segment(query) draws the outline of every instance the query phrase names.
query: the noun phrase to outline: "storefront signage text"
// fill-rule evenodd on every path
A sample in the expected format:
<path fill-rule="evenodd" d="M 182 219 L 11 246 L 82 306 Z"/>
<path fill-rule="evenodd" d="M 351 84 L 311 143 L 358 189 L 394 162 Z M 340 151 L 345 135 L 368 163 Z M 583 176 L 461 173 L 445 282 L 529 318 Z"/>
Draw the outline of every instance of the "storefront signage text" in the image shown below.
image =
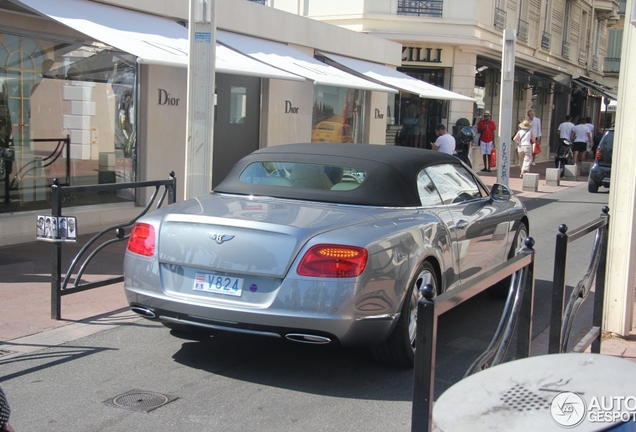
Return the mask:
<path fill-rule="evenodd" d="M 158 89 L 158 104 L 161 105 L 165 105 L 178 106 L 180 99 L 181 98 L 177 98 L 171 97 L 171 95 L 164 89 Z"/>
<path fill-rule="evenodd" d="M 286 100 L 285 103 L 285 113 L 290 113 L 297 114 L 299 111 L 299 107 L 294 107 L 291 102 L 292 101 Z"/>
<path fill-rule="evenodd" d="M 431 63 L 442 63 L 442 49 L 440 48 L 432 49 L 434 48 L 408 47 L 404 47 L 402 55 L 402 61 L 414 62 Z"/>
<path fill-rule="evenodd" d="M 375 108 L 375 119 L 382 119 L 384 118 L 384 114 L 381 113 L 379 109 Z"/>

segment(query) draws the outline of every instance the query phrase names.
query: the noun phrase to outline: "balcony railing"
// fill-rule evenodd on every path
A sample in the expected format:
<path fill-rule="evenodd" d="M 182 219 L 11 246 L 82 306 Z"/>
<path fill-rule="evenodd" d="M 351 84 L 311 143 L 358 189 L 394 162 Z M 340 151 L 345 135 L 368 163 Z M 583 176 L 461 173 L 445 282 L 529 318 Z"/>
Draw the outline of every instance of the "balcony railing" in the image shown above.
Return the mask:
<path fill-rule="evenodd" d="M 581 49 L 580 48 L 578 55 L 578 63 L 583 66 L 585 66 L 587 63 L 587 54 L 585 50 Z"/>
<path fill-rule="evenodd" d="M 562 56 L 565 58 L 569 58 L 570 56 L 570 46 L 568 42 L 564 41 L 563 40 L 562 49 Z"/>
<path fill-rule="evenodd" d="M 621 59 L 617 58 L 605 57 L 604 72 L 607 73 L 619 73 L 620 71 L 620 67 Z"/>
<path fill-rule="evenodd" d="M 599 69 L 599 57 L 595 55 L 596 56 L 592 56 L 592 70 L 598 71 Z"/>
<path fill-rule="evenodd" d="M 544 49 L 549 50 L 551 46 L 551 34 L 547 32 L 542 32 L 541 47 Z"/>
<path fill-rule="evenodd" d="M 443 0 L 398 0 L 397 14 L 400 15 L 419 16 L 434 17 L 441 18 L 443 10 Z"/>
<path fill-rule="evenodd" d="M 500 30 L 504 30 L 506 26 L 506 17 L 507 15 L 505 10 L 499 8 L 495 8 L 494 23 L 494 27 Z"/>
<path fill-rule="evenodd" d="M 518 21 L 517 33 L 517 37 L 518 39 L 523 41 L 527 41 L 528 39 L 529 24 L 525 21 L 520 19 Z"/>

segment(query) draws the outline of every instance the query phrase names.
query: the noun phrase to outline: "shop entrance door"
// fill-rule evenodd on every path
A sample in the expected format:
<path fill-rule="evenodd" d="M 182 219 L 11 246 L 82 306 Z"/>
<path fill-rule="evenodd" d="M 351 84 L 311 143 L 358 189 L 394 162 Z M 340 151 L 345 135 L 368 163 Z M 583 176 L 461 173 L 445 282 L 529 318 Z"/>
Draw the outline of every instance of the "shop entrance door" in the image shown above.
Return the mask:
<path fill-rule="evenodd" d="M 233 165 L 239 160 L 259 148 L 261 79 L 257 77 L 239 76 L 223 74 L 216 74 L 216 89 L 217 101 L 215 113 L 213 166 L 213 187 L 219 184 L 226 176 Z"/>

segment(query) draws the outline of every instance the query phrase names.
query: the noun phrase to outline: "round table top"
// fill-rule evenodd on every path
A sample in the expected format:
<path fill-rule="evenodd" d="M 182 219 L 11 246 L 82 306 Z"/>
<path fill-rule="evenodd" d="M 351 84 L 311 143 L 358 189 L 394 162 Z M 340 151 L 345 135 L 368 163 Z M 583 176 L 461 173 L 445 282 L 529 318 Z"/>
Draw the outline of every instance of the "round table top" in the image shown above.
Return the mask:
<path fill-rule="evenodd" d="M 620 430 L 636 430 L 636 363 L 619 357 L 585 353 L 567 353 L 533 357 L 512 361 L 481 371 L 458 382 L 440 396 L 433 408 L 433 423 L 444 432 L 494 430 L 518 431 L 539 430 L 543 432 L 552 431 L 562 431 L 566 428 L 574 428 L 577 432 L 603 430 L 630 420 Z"/>

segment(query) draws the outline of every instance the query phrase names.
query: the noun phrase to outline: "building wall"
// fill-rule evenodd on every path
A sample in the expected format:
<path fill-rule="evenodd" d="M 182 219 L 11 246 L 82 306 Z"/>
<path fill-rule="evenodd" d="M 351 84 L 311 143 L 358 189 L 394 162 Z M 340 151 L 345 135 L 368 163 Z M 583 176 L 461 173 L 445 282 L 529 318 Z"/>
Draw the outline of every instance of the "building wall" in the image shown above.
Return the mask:
<path fill-rule="evenodd" d="M 177 179 L 177 201 L 183 200 L 184 195 L 185 163 L 185 149 L 187 110 L 187 69 L 154 65 L 140 65 L 140 74 L 138 144 L 138 179 L 143 180 L 149 180 L 168 179 L 170 171 L 174 171 Z M 171 99 L 167 104 L 160 104 L 159 93 L 164 91 L 161 102 L 165 101 L 166 95 Z M 142 195 L 140 200 L 145 203 L 147 196 Z"/>

